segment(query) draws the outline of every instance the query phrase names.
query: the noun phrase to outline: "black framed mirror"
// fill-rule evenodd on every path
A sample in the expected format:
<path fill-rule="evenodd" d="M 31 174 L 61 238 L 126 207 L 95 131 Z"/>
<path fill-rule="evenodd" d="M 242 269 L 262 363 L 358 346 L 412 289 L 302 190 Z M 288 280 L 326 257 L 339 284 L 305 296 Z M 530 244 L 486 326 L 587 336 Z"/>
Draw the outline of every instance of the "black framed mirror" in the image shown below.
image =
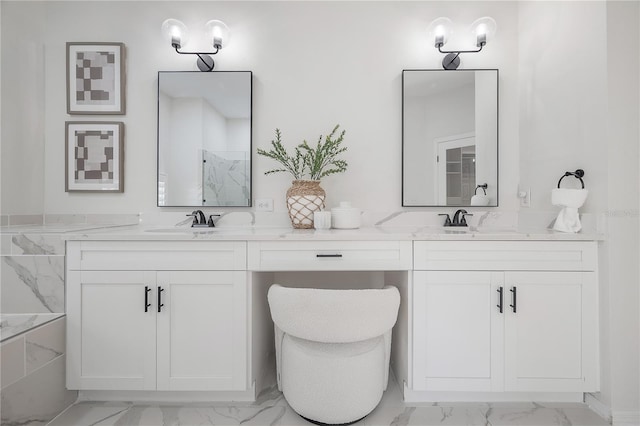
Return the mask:
<path fill-rule="evenodd" d="M 185 71 L 159 71 L 158 76 L 158 139 L 157 162 L 157 205 L 161 207 L 193 207 L 210 206 L 247 207 L 251 205 L 252 101 L 252 71 L 223 71 L 209 72 Z"/>
<path fill-rule="evenodd" d="M 481 70 L 402 70 L 402 205 L 426 207 L 437 206 L 489 206 L 494 207 L 498 205 L 498 69 Z"/>

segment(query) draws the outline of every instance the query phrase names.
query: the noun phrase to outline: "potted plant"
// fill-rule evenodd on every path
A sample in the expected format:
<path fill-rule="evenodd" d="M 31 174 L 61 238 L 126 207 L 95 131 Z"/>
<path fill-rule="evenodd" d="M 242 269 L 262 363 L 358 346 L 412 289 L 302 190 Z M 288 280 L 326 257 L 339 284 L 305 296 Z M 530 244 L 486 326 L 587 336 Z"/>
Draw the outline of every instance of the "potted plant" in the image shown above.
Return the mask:
<path fill-rule="evenodd" d="M 323 139 L 321 134 L 315 146 L 309 145 L 306 140 L 294 148 L 293 154 L 289 154 L 282 143 L 280 130 L 276 128 L 276 139 L 271 141 L 271 147 L 269 151 L 258 148 L 257 153 L 280 163 L 283 167 L 266 171 L 265 175 L 281 172 L 290 172 L 294 179 L 292 185 L 287 191 L 286 198 L 290 218 L 294 228 L 313 228 L 313 212 L 324 209 L 326 194 L 324 190 L 320 185 L 320 180 L 325 176 L 346 171 L 348 165 L 346 161 L 336 158 L 348 148 L 341 146 L 344 139 L 344 130 L 336 137 L 340 125 L 336 125 L 328 136 Z"/>

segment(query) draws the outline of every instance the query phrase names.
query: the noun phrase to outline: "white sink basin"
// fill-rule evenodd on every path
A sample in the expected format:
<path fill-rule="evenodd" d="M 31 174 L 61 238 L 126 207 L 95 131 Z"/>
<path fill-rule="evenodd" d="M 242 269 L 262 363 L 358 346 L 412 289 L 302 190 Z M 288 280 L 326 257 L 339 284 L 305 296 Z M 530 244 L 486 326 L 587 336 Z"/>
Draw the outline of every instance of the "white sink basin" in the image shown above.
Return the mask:
<path fill-rule="evenodd" d="M 483 234 L 509 234 L 518 232 L 514 229 L 504 228 L 470 228 L 469 232 L 471 232 Z"/>
<path fill-rule="evenodd" d="M 215 233 L 224 232 L 219 228 L 214 227 L 190 228 L 192 227 L 186 228 L 179 228 L 176 227 L 172 228 L 160 228 L 148 229 L 144 232 L 161 233 L 179 233 L 183 234 L 202 233 Z"/>

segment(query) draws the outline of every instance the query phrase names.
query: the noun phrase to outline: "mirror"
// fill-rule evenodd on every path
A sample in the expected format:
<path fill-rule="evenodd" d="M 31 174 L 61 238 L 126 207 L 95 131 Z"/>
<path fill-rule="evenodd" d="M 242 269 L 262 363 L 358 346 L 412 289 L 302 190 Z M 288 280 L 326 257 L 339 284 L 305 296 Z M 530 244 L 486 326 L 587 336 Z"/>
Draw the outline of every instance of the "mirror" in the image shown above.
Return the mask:
<path fill-rule="evenodd" d="M 403 70 L 403 133 L 402 206 L 498 206 L 498 69 L 486 70 Z M 486 189 L 478 186 L 486 184 Z"/>
<path fill-rule="evenodd" d="M 252 101 L 252 75 L 251 71 L 182 72 L 162 72 L 158 72 L 158 125 L 157 194 L 158 206 L 179 207 L 221 206 L 238 207 L 251 206 Z"/>

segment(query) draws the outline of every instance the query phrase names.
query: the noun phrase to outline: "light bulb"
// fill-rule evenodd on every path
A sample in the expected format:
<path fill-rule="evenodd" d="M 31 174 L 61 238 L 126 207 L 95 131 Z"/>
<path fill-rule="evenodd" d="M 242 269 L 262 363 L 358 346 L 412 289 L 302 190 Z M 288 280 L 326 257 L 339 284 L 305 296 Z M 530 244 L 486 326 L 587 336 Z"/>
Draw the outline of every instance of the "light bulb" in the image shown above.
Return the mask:
<path fill-rule="evenodd" d="M 230 38 L 230 32 L 228 26 L 224 22 L 217 20 L 211 20 L 206 23 L 205 27 L 207 34 L 213 46 L 218 49 L 228 46 Z"/>
<path fill-rule="evenodd" d="M 188 40 L 188 29 L 184 23 L 176 19 L 171 18 L 164 21 L 161 28 L 164 36 L 171 44 L 175 48 L 180 48 L 186 44 Z"/>
<path fill-rule="evenodd" d="M 476 39 L 476 47 L 482 47 L 495 35 L 497 27 L 496 21 L 490 17 L 482 17 L 473 22 L 470 27 L 470 30 Z"/>
<path fill-rule="evenodd" d="M 427 29 L 429 39 L 434 40 L 435 47 L 440 47 L 444 45 L 448 40 L 452 32 L 453 22 L 448 18 L 444 17 L 440 17 L 431 22 L 431 23 Z"/>

